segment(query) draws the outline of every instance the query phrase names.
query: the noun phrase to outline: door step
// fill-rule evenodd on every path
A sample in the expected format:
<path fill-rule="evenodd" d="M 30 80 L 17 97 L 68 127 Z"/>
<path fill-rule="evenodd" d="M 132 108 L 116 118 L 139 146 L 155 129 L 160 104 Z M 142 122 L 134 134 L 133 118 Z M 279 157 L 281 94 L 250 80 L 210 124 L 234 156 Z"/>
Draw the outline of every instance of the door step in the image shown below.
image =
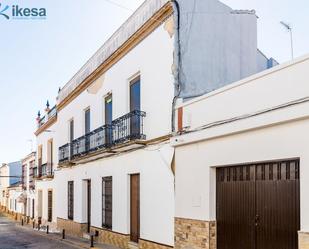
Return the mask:
<path fill-rule="evenodd" d="M 139 249 L 139 247 L 138 243 L 136 243 L 131 241 L 129 242 L 128 243 L 128 248 L 131 249 Z"/>

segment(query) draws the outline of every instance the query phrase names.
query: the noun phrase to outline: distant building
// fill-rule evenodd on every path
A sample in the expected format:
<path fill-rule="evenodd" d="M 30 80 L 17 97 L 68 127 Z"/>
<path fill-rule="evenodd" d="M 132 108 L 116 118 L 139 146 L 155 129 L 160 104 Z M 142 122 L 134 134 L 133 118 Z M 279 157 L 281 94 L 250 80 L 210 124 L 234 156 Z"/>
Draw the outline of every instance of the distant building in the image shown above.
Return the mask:
<path fill-rule="evenodd" d="M 9 172 L 8 170 L 8 172 L 10 177 L 9 180 L 9 185 L 11 186 L 19 182 L 21 182 L 22 172 L 22 166 L 21 161 L 18 161 L 16 162 L 9 163 L 7 164 Z"/>
<path fill-rule="evenodd" d="M 21 188 L 22 170 L 21 160 L 17 162 L 15 162 L 4 164 L 0 167 L 0 200 L 1 206 L 7 208 L 5 209 L 13 211 L 15 204 L 13 206 L 12 202 L 23 192 L 20 192 Z M 15 189 L 18 193 L 17 195 L 14 191 Z M 20 211 L 20 209 L 17 210 Z"/>
<path fill-rule="evenodd" d="M 37 168 L 36 165 L 36 152 L 32 152 L 23 159 L 22 160 L 22 177 L 23 199 L 23 215 L 28 217 L 29 218 L 33 219 L 35 215 L 35 177 Z"/>

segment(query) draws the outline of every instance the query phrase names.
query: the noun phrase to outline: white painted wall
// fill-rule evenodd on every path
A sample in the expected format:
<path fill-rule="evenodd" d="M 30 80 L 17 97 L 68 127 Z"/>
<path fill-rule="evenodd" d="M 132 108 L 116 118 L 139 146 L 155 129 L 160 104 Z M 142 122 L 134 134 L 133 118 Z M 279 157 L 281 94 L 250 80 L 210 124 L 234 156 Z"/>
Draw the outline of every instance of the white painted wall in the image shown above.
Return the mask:
<path fill-rule="evenodd" d="M 104 159 L 56 172 L 55 182 L 57 196 L 56 203 L 58 203 L 56 211 L 58 217 L 65 219 L 68 218 L 67 208 L 68 204 L 67 199 L 67 191 L 68 181 L 74 181 L 74 221 L 81 223 L 86 223 L 85 187 L 84 180 L 91 179 L 92 189 L 92 215 L 91 225 L 97 227 L 102 227 L 102 178 L 108 176 L 113 176 L 113 231 L 125 234 L 130 234 L 130 218 L 129 174 L 140 173 L 140 226 L 141 238 L 164 244 L 173 245 L 174 241 L 174 181 L 173 174 L 170 167 L 173 154 L 173 149 L 166 144 L 164 147 L 160 146 L 154 146 L 133 152 L 124 154 L 110 158 Z"/>
<path fill-rule="evenodd" d="M 36 138 L 37 138 L 36 143 L 37 141 L 37 149 L 38 147 L 38 146 L 42 145 L 42 164 L 48 163 L 47 162 L 47 155 L 48 141 L 51 139 L 53 139 L 53 165 L 55 170 L 57 168 L 58 158 L 58 147 L 57 139 L 54 138 L 56 137 L 57 125 L 59 124 L 55 123 L 54 124 L 50 126 L 47 130 L 39 134 Z M 38 151 L 37 153 L 37 158 L 38 156 Z"/>
<path fill-rule="evenodd" d="M 26 211 L 26 215 L 32 218 L 33 217 L 35 217 L 35 202 L 36 192 L 34 190 L 30 190 L 27 194 L 27 200 Z M 33 199 L 34 201 L 34 216 L 32 212 L 33 210 Z"/>
<path fill-rule="evenodd" d="M 223 120 L 234 118 L 242 115 L 249 114 L 286 103 L 309 95 L 309 90 L 308 79 L 306 72 L 309 67 L 309 56 L 305 56 L 293 62 L 295 63 L 289 63 L 278 66 L 227 86 L 210 93 L 186 102 L 178 105 L 178 107 L 184 107 L 184 125 L 189 127 L 191 131 L 200 126 Z"/>
<path fill-rule="evenodd" d="M 23 214 L 24 212 L 24 207 L 23 203 L 18 202 L 18 198 L 22 195 L 23 191 L 22 191 L 21 187 L 19 188 L 14 188 L 8 189 L 9 195 L 9 203 L 8 207 L 10 211 L 13 211 L 17 213 Z M 15 204 L 16 202 L 16 206 Z"/>
<path fill-rule="evenodd" d="M 48 190 L 53 190 L 53 197 L 52 218 L 52 222 L 56 222 L 57 220 L 56 207 L 56 196 L 57 194 L 55 190 L 56 188 L 55 184 L 55 180 L 45 180 L 41 181 L 36 181 L 35 204 L 35 217 L 38 218 L 41 212 L 42 215 L 41 218 L 46 221 L 48 220 Z M 64 206 L 64 202 L 63 200 L 59 200 L 58 205 L 63 208 Z M 39 195 L 40 190 L 42 194 L 42 199 L 41 201 Z M 57 190 L 60 191 L 64 192 L 65 191 L 61 188 Z"/>
<path fill-rule="evenodd" d="M 206 220 L 215 220 L 215 167 L 222 166 L 273 160 L 296 158 L 300 158 L 301 210 L 301 231 L 309 231 L 309 215 L 307 211 L 309 207 L 308 194 L 309 184 L 309 170 L 307 166 L 309 162 L 309 141 L 305 135 L 309 127 L 309 101 L 290 106 L 229 123 L 214 126 L 181 136 L 173 138 L 171 142 L 176 148 L 175 156 L 176 160 L 176 173 L 175 178 L 176 190 L 176 207 L 175 216 L 179 217 Z M 279 66 L 266 72 L 233 84 L 209 94 L 180 105 L 184 107 L 184 122 L 190 125 L 191 131 L 204 125 L 256 112 L 309 96 L 309 89 L 307 72 L 309 68 L 309 55 L 286 65 Z"/>
<path fill-rule="evenodd" d="M 1 205 L 3 206 L 7 206 L 7 199 L 6 194 L 3 197 L 3 191 L 5 191 L 5 193 L 7 193 L 7 188 L 9 185 L 9 178 L 1 177 L 0 178 L 0 195 Z M 7 176 L 9 175 L 9 171 L 8 166 L 9 165 L 5 164 L 0 167 L 0 175 L 3 176 Z"/>
<path fill-rule="evenodd" d="M 75 130 L 74 133 L 76 138 L 84 135 L 84 110 L 89 106 L 91 110 L 91 131 L 105 124 L 104 117 L 104 98 L 110 91 L 113 95 L 113 120 L 128 113 L 129 113 L 129 84 L 133 77 L 139 74 L 141 77 L 141 110 L 147 113 L 145 120 L 145 133 L 148 139 L 150 139 L 169 134 L 171 129 L 171 114 L 172 102 L 174 91 L 172 70 L 173 58 L 173 47 L 174 41 L 162 25 L 153 32 L 110 69 L 98 81 L 104 83 L 96 94 L 92 94 L 85 91 L 82 93 L 67 106 L 58 113 L 58 126 L 56 136 L 58 147 L 68 143 L 69 139 L 69 120 L 74 119 Z"/>

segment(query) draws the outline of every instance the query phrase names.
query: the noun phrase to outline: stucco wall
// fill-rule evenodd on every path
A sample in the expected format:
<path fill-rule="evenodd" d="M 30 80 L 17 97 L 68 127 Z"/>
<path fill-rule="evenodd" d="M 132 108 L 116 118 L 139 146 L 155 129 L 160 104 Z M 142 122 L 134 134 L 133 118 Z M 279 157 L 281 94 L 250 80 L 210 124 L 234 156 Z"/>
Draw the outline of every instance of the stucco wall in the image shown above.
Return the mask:
<path fill-rule="evenodd" d="M 171 170 L 171 162 L 173 154 L 173 149 L 164 145 L 148 147 L 134 152 L 124 154 L 107 159 L 98 160 L 84 165 L 76 166 L 71 169 L 66 169 L 56 172 L 56 189 L 57 197 L 56 202 L 58 203 L 56 212 L 58 217 L 68 219 L 67 206 L 67 191 L 68 181 L 74 181 L 74 221 L 81 223 L 86 223 L 86 189 L 83 180 L 91 179 L 92 193 L 91 197 L 92 203 L 91 208 L 91 225 L 97 227 L 102 227 L 102 177 L 113 176 L 113 231 L 123 234 L 130 234 L 129 174 L 140 173 L 140 238 L 168 245 L 173 245 L 174 241 L 174 182 L 173 174 Z"/>
<path fill-rule="evenodd" d="M 176 160 L 176 217 L 206 220 L 215 220 L 216 216 L 215 211 L 216 204 L 215 200 L 216 192 L 215 185 L 216 181 L 215 174 L 215 167 L 228 165 L 294 158 L 300 158 L 301 216 L 301 231 L 309 231 L 309 216 L 307 210 L 309 209 L 308 194 L 309 170 L 307 166 L 309 162 L 309 141 L 305 135 L 309 127 L 309 89 L 307 72 L 309 68 L 309 57 L 305 56 L 288 64 L 282 65 L 266 72 L 233 84 L 214 92 L 181 105 L 184 109 L 184 123 L 189 125 L 189 130 L 196 131 L 172 139 L 172 144 L 176 146 L 175 156 Z"/>
<path fill-rule="evenodd" d="M 58 124 L 57 122 L 52 125 L 45 131 L 44 131 L 37 136 L 37 141 L 36 139 L 37 145 L 37 147 L 41 145 L 42 147 L 42 164 L 43 164 L 47 163 L 47 159 L 48 151 L 47 153 L 48 147 L 48 141 L 51 139 L 53 139 L 53 164 L 56 169 L 58 162 L 58 150 L 59 144 L 58 146 L 58 141 L 56 138 L 56 132 L 58 132 Z M 37 158 L 38 156 L 38 151 L 37 153 Z"/>
<path fill-rule="evenodd" d="M 75 139 L 84 135 L 84 110 L 89 106 L 91 111 L 91 131 L 105 124 L 104 115 L 104 97 L 111 92 L 113 96 L 113 120 L 130 112 L 129 103 L 129 85 L 136 75 L 140 74 L 141 80 L 141 110 L 147 112 L 144 129 L 148 139 L 159 137 L 170 133 L 171 121 L 171 108 L 174 90 L 172 70 L 173 58 L 173 40 L 162 25 L 151 34 L 111 68 L 95 83 L 99 86 L 95 93 L 83 92 L 67 106 L 58 113 L 57 144 L 60 146 L 68 143 L 68 139 L 69 120 L 74 118 L 75 134 Z"/>
<path fill-rule="evenodd" d="M 56 189 L 55 180 L 50 180 L 52 181 L 36 181 L 36 185 L 35 186 L 36 190 L 35 195 L 35 215 L 36 219 L 39 215 L 38 212 L 40 208 L 38 207 L 41 205 L 42 216 L 41 217 L 44 221 L 48 220 L 48 190 L 52 190 L 53 192 L 53 196 L 52 217 L 52 222 L 56 222 L 57 220 L 56 205 L 56 200 L 57 192 L 54 190 Z M 64 201 L 63 200 L 59 200 L 58 204 L 61 209 L 65 206 L 63 205 Z M 39 192 L 42 191 L 42 206 L 40 203 Z M 60 191 L 64 192 L 64 190 L 60 188 L 58 191 Z"/>
<path fill-rule="evenodd" d="M 305 56 L 291 63 L 287 63 L 276 67 L 234 83 L 210 93 L 179 105 L 178 107 L 183 107 L 184 126 L 189 126 L 190 131 L 203 125 L 211 124 L 215 122 L 242 116 L 243 115 L 250 114 L 280 105 L 309 96 L 309 91 L 308 78 L 306 74 L 309 67 L 309 58 Z M 288 118 L 286 116 L 277 118 Z"/>

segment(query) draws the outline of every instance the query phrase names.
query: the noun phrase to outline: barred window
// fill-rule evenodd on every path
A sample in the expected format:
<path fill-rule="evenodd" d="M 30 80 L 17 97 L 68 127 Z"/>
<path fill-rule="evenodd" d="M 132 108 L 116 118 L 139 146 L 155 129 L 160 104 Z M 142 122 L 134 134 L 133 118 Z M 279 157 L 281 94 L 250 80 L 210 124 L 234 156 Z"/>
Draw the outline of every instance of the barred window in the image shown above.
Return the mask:
<path fill-rule="evenodd" d="M 74 183 L 73 181 L 69 181 L 68 184 L 68 219 L 73 220 L 74 214 L 73 212 L 74 208 Z"/>
<path fill-rule="evenodd" d="M 35 215 L 35 199 L 32 199 L 32 219 L 34 219 Z"/>
<path fill-rule="evenodd" d="M 48 193 L 48 222 L 52 222 L 52 201 L 53 201 L 52 197 L 53 193 L 52 190 L 49 190 Z"/>
<path fill-rule="evenodd" d="M 112 177 L 104 177 L 102 183 L 102 227 L 109 229 L 112 229 Z"/>

